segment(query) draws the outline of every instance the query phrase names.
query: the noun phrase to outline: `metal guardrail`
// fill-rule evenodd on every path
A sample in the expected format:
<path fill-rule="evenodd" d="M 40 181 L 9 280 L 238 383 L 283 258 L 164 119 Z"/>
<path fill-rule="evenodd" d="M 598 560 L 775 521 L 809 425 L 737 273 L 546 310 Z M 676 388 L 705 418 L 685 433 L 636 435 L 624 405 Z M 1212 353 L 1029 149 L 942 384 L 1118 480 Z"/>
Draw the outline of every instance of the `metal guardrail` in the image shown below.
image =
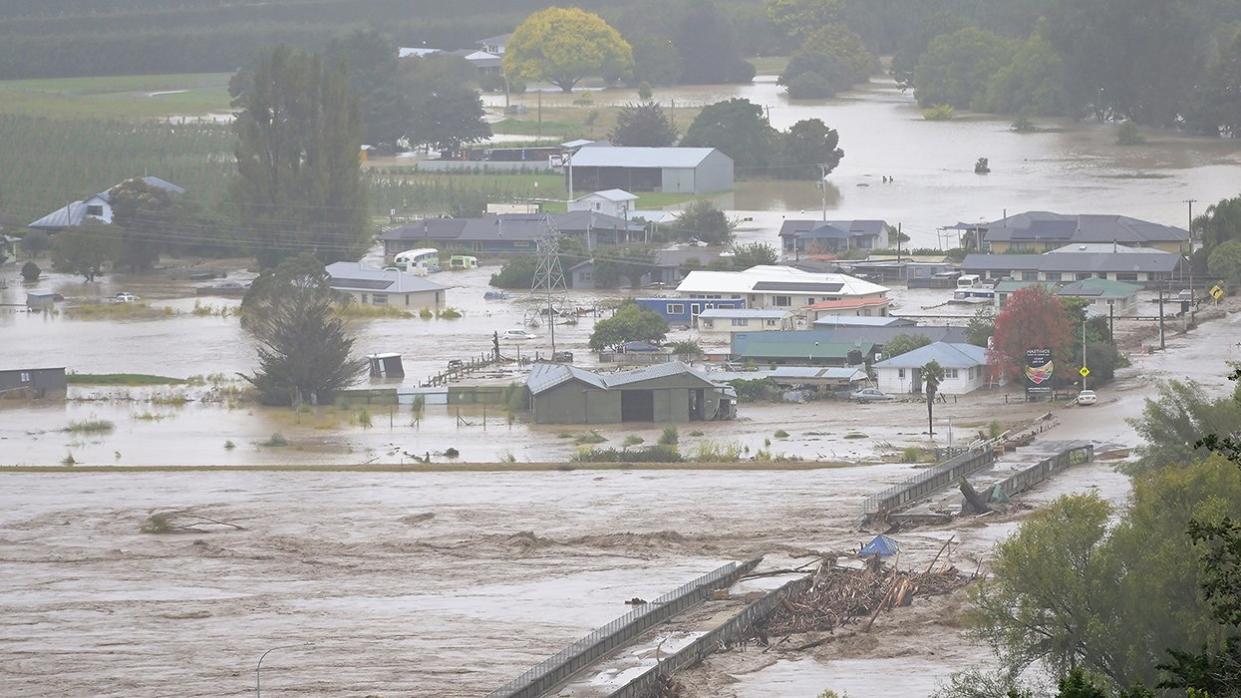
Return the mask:
<path fill-rule="evenodd" d="M 651 627 L 705 600 L 711 590 L 722 586 L 731 585 L 737 578 L 753 569 L 760 560 L 755 559 L 742 564 L 730 563 L 677 588 L 597 629 L 532 667 L 519 676 L 488 694 L 486 698 L 536 698 L 603 656 L 625 644 Z"/>
<path fill-rule="evenodd" d="M 1086 444 L 1065 450 L 1054 456 L 1043 460 L 1036 464 L 1013 475 L 992 487 L 998 487 L 1005 495 L 1010 497 L 1025 491 L 1037 484 L 1047 479 L 1057 472 L 1071 466 L 1093 461 L 1094 444 Z"/>
<path fill-rule="evenodd" d="M 953 484 L 963 477 L 993 465 L 995 461 L 994 448 L 989 441 L 953 457 L 936 466 L 867 498 L 862 507 L 863 514 L 867 519 L 887 514 L 909 505 Z"/>

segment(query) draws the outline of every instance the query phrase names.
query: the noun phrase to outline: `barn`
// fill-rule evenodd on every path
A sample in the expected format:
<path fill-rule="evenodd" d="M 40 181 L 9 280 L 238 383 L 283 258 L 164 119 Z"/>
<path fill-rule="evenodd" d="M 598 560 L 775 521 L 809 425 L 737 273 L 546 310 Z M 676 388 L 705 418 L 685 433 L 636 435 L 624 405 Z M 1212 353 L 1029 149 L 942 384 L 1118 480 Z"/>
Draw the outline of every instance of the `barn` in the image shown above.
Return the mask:
<path fill-rule="evenodd" d="M 664 147 L 601 147 L 584 147 L 571 157 L 573 189 L 594 191 L 621 189 L 630 192 L 640 191 L 674 193 L 707 194 L 729 191 L 734 188 L 734 164 L 731 158 L 715 148 Z"/>

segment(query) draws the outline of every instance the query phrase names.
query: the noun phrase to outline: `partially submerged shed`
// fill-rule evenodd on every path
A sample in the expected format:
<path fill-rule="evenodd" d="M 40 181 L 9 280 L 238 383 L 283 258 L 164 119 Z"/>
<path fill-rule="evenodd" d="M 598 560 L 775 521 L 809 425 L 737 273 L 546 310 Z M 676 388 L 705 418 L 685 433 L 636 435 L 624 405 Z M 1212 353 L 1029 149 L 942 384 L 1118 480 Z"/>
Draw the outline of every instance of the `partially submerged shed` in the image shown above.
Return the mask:
<path fill-rule="evenodd" d="M 605 424 L 629 422 L 647 422 L 666 423 L 731 419 L 735 417 L 735 393 L 732 388 L 718 384 L 680 361 L 673 361 L 640 369 L 609 374 L 602 374 L 563 364 L 537 364 L 526 381 L 535 423 L 547 424 Z"/>

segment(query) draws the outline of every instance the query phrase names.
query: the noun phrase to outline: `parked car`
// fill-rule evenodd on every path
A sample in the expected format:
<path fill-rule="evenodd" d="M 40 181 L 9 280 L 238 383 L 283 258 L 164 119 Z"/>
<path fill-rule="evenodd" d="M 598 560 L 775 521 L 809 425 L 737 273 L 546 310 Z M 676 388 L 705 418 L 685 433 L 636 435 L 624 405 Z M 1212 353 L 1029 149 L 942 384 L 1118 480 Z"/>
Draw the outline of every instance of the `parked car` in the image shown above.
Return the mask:
<path fill-rule="evenodd" d="M 447 368 L 452 369 L 456 369 L 464 367 L 464 362 L 459 359 L 448 360 Z"/>
<path fill-rule="evenodd" d="M 120 303 L 126 303 L 135 302 L 141 299 L 137 295 L 127 292 L 119 292 L 114 297 L 114 301 Z"/>
<path fill-rule="evenodd" d="M 524 329 L 517 328 L 506 330 L 500 334 L 500 339 L 505 340 L 528 340 L 537 338 L 538 336 Z"/>
<path fill-rule="evenodd" d="M 1076 405 L 1085 406 L 1095 405 L 1097 402 L 1097 394 L 1092 390 L 1081 390 L 1076 399 Z"/>
<path fill-rule="evenodd" d="M 554 352 L 552 356 L 552 361 L 556 363 L 572 363 L 574 360 L 574 356 L 572 352 L 566 351 L 560 351 L 558 352 Z"/>
<path fill-rule="evenodd" d="M 854 391 L 850 394 L 849 399 L 856 402 L 865 402 L 884 401 L 893 399 L 893 397 L 883 393 L 875 388 L 865 388 Z"/>

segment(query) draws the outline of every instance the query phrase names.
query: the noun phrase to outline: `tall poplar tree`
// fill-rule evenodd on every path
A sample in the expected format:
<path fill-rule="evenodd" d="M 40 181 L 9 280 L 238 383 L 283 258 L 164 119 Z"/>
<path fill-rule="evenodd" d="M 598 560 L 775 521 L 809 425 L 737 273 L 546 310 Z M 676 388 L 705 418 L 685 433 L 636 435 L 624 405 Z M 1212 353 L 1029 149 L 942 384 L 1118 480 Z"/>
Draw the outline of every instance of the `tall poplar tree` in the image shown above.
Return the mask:
<path fill-rule="evenodd" d="M 256 67 L 236 81 L 234 106 L 240 109 L 234 127 L 239 139 L 235 151 L 239 175 L 231 191 L 244 227 L 248 230 L 252 249 L 261 266 L 269 268 L 285 258 L 308 250 L 324 263 L 359 258 L 369 243 L 366 194 L 359 157 L 363 127 L 356 98 L 351 94 L 343 65 L 325 65 L 321 56 L 282 45 L 260 60 Z"/>

